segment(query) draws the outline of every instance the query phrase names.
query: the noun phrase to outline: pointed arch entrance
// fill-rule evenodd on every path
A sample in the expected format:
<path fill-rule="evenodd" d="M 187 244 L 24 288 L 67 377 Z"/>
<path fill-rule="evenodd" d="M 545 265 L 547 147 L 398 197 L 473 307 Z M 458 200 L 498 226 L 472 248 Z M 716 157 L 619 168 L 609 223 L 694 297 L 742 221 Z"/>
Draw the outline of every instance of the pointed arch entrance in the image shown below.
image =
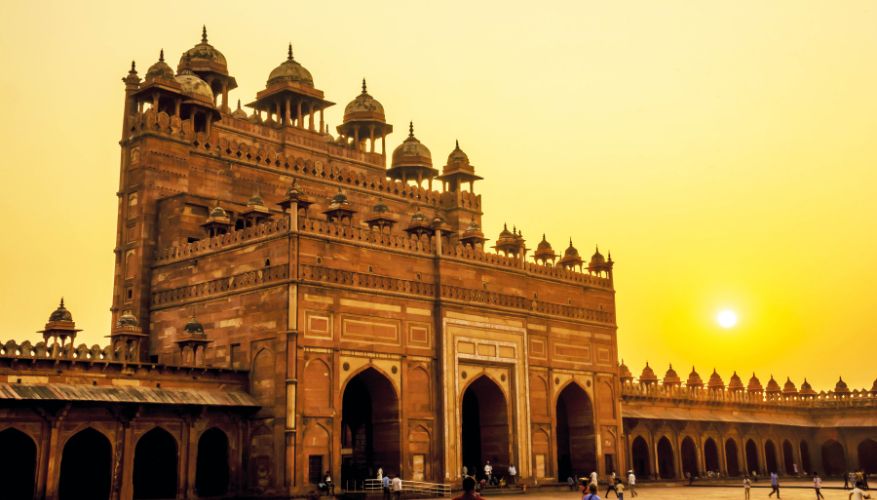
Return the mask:
<path fill-rule="evenodd" d="M 745 448 L 746 467 L 747 467 L 746 473 L 749 474 L 760 471 L 757 446 L 753 440 L 750 439 L 746 441 Z"/>
<path fill-rule="evenodd" d="M 229 475 L 229 455 L 228 451 L 229 445 L 227 435 L 221 430 L 215 427 L 205 431 L 199 438 L 197 454 L 195 486 L 196 493 L 201 497 L 213 497 L 225 495 L 228 491 Z"/>
<path fill-rule="evenodd" d="M 683 473 L 684 477 L 694 476 L 698 476 L 698 466 L 696 445 L 691 437 L 685 437 L 681 444 L 681 453 Z"/>
<path fill-rule="evenodd" d="M 767 469 L 767 473 L 780 473 L 777 456 L 776 448 L 772 440 L 767 440 L 765 443 L 765 457 Z"/>
<path fill-rule="evenodd" d="M 739 476 L 740 474 L 739 454 L 737 445 L 734 439 L 728 438 L 725 443 L 725 453 L 727 472 L 729 476 Z"/>
<path fill-rule="evenodd" d="M 32 499 L 34 494 L 37 449 L 34 440 L 25 433 L 13 428 L 8 428 L 0 432 L 0 450 L 4 450 L 0 455 L 0 482 L 3 486 L 3 498 L 20 499 Z"/>
<path fill-rule="evenodd" d="M 795 473 L 795 462 L 793 452 L 793 448 L 791 444 L 788 440 L 784 440 L 782 446 L 783 461 L 786 474 L 791 474 Z"/>
<path fill-rule="evenodd" d="M 401 450 L 399 403 L 398 396 L 392 382 L 378 370 L 370 367 L 359 373 L 349 380 L 345 386 L 342 398 L 341 441 L 342 454 L 341 473 L 341 481 L 361 481 L 375 476 L 378 468 L 382 468 L 385 474 L 401 474 Z"/>
<path fill-rule="evenodd" d="M 837 440 L 828 440 L 822 446 L 822 460 L 826 475 L 831 476 L 842 475 L 846 470 L 846 459 L 843 447 Z"/>
<path fill-rule="evenodd" d="M 651 477 L 651 471 L 649 453 L 649 448 L 647 442 L 642 436 L 638 436 L 634 440 L 631 447 L 632 463 L 636 476 L 644 479 Z"/>
<path fill-rule="evenodd" d="M 715 472 L 720 472 L 719 457 L 719 452 L 717 444 L 713 438 L 707 438 L 704 444 L 704 454 L 705 470 Z"/>
<path fill-rule="evenodd" d="M 134 492 L 132 496 L 136 499 L 154 499 L 175 498 L 177 494 L 177 472 L 178 468 L 177 451 L 177 444 L 173 436 L 161 427 L 156 427 L 141 436 L 135 448 L 133 480 Z"/>
<path fill-rule="evenodd" d="M 463 395 L 461 408 L 462 436 L 462 463 L 471 471 L 481 472 L 485 463 L 489 460 L 494 467 L 494 474 L 502 474 L 502 470 L 510 464 L 509 425 L 507 401 L 500 387 L 487 376 L 480 376 L 467 387 Z"/>
<path fill-rule="evenodd" d="M 814 472 L 811 466 L 811 459 L 808 442 L 802 440 L 799 446 L 802 463 L 803 470 L 807 472 Z"/>
<path fill-rule="evenodd" d="M 674 465 L 675 461 L 673 449 L 672 445 L 667 437 L 665 436 L 660 438 L 657 448 L 659 475 L 661 479 L 672 479 L 676 477 L 675 467 Z"/>
<path fill-rule="evenodd" d="M 577 477 L 576 474 L 586 474 L 597 469 L 595 433 L 593 423 L 593 407 L 586 392 L 576 383 L 570 383 L 559 393 L 556 404 L 556 444 L 558 481 L 566 481 L 566 477 Z"/>
<path fill-rule="evenodd" d="M 70 437 L 63 448 L 59 484 L 59 500 L 88 498 L 99 499 L 107 499 L 110 493 L 112 450 L 111 444 L 104 434 L 92 428 L 87 428 Z"/>
<path fill-rule="evenodd" d="M 858 461 L 860 470 L 867 474 L 872 474 L 877 472 L 877 441 L 870 439 L 866 439 L 859 443 L 857 447 Z"/>

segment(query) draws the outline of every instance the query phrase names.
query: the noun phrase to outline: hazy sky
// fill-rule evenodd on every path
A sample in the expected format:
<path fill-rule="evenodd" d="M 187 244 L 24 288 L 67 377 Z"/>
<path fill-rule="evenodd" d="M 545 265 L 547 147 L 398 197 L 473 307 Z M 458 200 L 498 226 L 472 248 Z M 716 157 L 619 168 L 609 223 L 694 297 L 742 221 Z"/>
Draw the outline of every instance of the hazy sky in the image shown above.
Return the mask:
<path fill-rule="evenodd" d="M 5 153 L 0 176 L 0 206 L 4 222 L 0 252 L 0 340 L 34 338 L 63 294 L 87 343 L 104 343 L 109 332 L 123 84 L 119 81 L 135 58 L 142 76 L 162 47 L 174 68 L 181 52 L 199 42 L 201 25 L 207 24 L 210 42 L 224 53 L 240 86 L 231 97 L 248 103 L 285 56 L 288 41 L 329 100 L 339 103 L 326 114 L 333 129 L 364 76 L 398 131 L 412 118 L 418 135 L 440 166 L 457 138 L 484 180 L 476 189 L 483 197 L 485 232 L 494 239 L 505 221 L 518 226 L 534 248 L 543 232 L 560 252 L 570 236 L 585 256 L 598 244 L 615 258 L 620 352 L 636 375 L 647 359 L 661 376 L 671 361 L 684 378 L 694 363 L 704 378 L 715 366 L 727 381 L 734 369 L 746 379 L 755 370 L 765 384 L 771 373 L 782 383 L 788 374 L 799 386 L 805 376 L 818 389 L 831 388 L 841 373 L 853 387 L 870 387 L 877 373 L 873 359 L 877 332 L 877 80 L 877 3 L 870 1 L 684 1 L 598 2 L 562 2 L 304 2 L 104 2 L 8 2 L 0 19 L 0 148 Z M 737 311 L 738 327 L 723 331 L 714 319 L 721 308 Z M 387 142 L 392 149 L 406 135 L 397 131 Z"/>

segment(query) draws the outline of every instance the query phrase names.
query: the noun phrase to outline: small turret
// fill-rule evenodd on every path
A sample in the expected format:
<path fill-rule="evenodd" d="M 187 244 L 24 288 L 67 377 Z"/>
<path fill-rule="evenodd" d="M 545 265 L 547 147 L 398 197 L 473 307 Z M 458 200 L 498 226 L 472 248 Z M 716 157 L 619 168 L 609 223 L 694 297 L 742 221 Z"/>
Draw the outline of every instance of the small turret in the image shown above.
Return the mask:
<path fill-rule="evenodd" d="M 731 392 L 737 393 L 738 392 L 742 392 L 745 388 L 739 375 L 734 371 L 729 381 L 727 389 Z"/>
<path fill-rule="evenodd" d="M 629 369 L 622 359 L 622 360 L 618 368 L 619 378 L 622 383 L 628 383 L 633 380 L 633 376 Z"/>
<path fill-rule="evenodd" d="M 534 254 L 534 260 L 543 265 L 553 264 L 557 257 L 557 256 L 549 242 L 547 241 L 544 233 L 541 241 L 540 241 Z"/>
<path fill-rule="evenodd" d="M 724 383 L 721 377 L 717 372 L 715 368 L 711 375 L 708 382 L 708 389 L 712 391 L 719 391 L 724 390 Z"/>
<path fill-rule="evenodd" d="M 663 385 L 666 387 L 679 387 L 681 384 L 681 380 L 676 371 L 673 368 L 671 363 L 663 379 Z"/>
<path fill-rule="evenodd" d="M 52 312 L 44 329 L 38 332 L 42 334 L 46 344 L 55 346 L 56 350 L 56 355 L 66 346 L 68 346 L 67 341 L 69 338 L 69 347 L 72 347 L 75 338 L 80 329 L 76 329 L 72 314 L 66 308 L 62 297 L 59 306 Z"/>
<path fill-rule="evenodd" d="M 573 245 L 572 239 L 570 239 L 568 248 L 565 250 L 564 254 L 559 263 L 564 268 L 571 270 L 578 268 L 581 270 L 583 263 L 578 251 Z"/>
<path fill-rule="evenodd" d="M 414 180 L 421 187 L 423 180 L 428 180 L 429 188 L 431 189 L 433 179 L 438 175 L 438 171 L 433 167 L 430 150 L 415 137 L 414 132 L 413 122 L 409 123 L 409 136 L 393 151 L 391 165 L 387 172 L 388 177 L 406 182 Z"/>
<path fill-rule="evenodd" d="M 640 374 L 639 381 L 640 383 L 646 385 L 653 385 L 657 383 L 658 379 L 653 369 L 650 367 L 648 361 Z"/>
<path fill-rule="evenodd" d="M 693 389 L 699 389 L 703 388 L 704 384 L 701 377 L 693 366 L 691 371 L 687 379 L 686 383 L 686 387 Z"/>

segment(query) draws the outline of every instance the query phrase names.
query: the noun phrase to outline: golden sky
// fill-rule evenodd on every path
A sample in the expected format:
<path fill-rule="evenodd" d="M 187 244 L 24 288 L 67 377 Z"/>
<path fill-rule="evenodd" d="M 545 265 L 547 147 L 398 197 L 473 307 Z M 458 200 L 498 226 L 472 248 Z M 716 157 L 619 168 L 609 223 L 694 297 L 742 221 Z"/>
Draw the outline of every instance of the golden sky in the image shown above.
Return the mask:
<path fill-rule="evenodd" d="M 678 1 L 578 2 L 275 2 L 8 2 L 0 19 L 0 147 L 5 155 L 0 173 L 0 209 L 4 222 L 0 259 L 0 340 L 33 338 L 63 294 L 87 343 L 104 343 L 109 331 L 123 84 L 119 81 L 135 58 L 142 75 L 163 47 L 173 67 L 182 51 L 196 44 L 206 23 L 211 43 L 224 53 L 239 84 L 231 98 L 247 102 L 263 87 L 269 71 L 285 59 L 287 42 L 329 99 L 339 103 L 326 116 L 333 129 L 364 76 L 400 132 L 410 118 L 439 165 L 458 139 L 485 181 L 475 188 L 483 197 L 485 232 L 494 239 L 504 221 L 521 228 L 533 248 L 543 234 L 562 252 L 569 237 L 588 256 L 597 242 L 615 258 L 620 353 L 636 375 L 648 359 L 661 376 L 671 361 L 684 378 L 694 363 L 705 380 L 715 366 L 727 381 L 734 369 L 746 379 L 755 370 L 765 384 L 771 373 L 782 383 L 788 375 L 799 385 L 806 376 L 816 389 L 831 388 L 841 373 L 852 387 L 870 387 L 877 373 L 873 355 L 877 326 L 877 5 L 872 1 Z M 741 321 L 730 331 L 717 327 L 714 317 L 721 308 L 735 309 Z M 393 148 L 406 135 L 397 131 L 387 143 Z"/>

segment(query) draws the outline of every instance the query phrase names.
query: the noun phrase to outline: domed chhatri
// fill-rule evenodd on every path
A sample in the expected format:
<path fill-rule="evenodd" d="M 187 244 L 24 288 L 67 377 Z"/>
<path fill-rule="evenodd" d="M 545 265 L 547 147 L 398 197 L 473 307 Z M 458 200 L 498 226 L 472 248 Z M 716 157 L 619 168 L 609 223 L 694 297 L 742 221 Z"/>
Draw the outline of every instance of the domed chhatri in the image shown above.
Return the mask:
<path fill-rule="evenodd" d="M 345 108 L 342 125 L 339 125 L 336 129 L 345 142 L 354 146 L 358 150 L 364 150 L 362 143 L 367 140 L 369 153 L 374 153 L 376 140 L 381 138 L 381 155 L 385 155 L 385 137 L 393 131 L 392 125 L 386 123 L 385 113 L 382 104 L 367 92 L 366 80 L 362 79 L 362 92 L 351 101 Z"/>
<path fill-rule="evenodd" d="M 494 248 L 497 252 L 501 252 L 505 255 L 514 257 L 523 256 L 526 249 L 524 244 L 524 240 L 515 227 L 512 231 L 508 231 L 507 224 L 505 224 L 496 241 Z"/>
<path fill-rule="evenodd" d="M 546 239 L 544 232 L 542 239 L 538 244 L 534 254 L 534 259 L 538 262 L 544 265 L 553 264 L 557 257 L 550 243 Z"/>
<path fill-rule="evenodd" d="M 760 381 L 754 373 L 753 373 L 747 384 L 747 391 L 750 393 L 760 393 L 764 390 L 762 385 Z"/>
<path fill-rule="evenodd" d="M 188 335 L 192 336 L 196 335 L 201 336 L 205 335 L 205 331 L 203 326 L 196 318 L 193 314 L 185 325 L 183 331 Z"/>
<path fill-rule="evenodd" d="M 663 380 L 663 385 L 671 387 L 677 387 L 681 385 L 681 380 L 676 371 L 673 368 L 671 363 L 668 369 L 665 374 Z"/>
<path fill-rule="evenodd" d="M 723 390 L 725 386 L 723 381 L 721 377 L 717 372 L 715 368 L 712 373 L 708 382 L 708 389 L 713 390 Z"/>
<path fill-rule="evenodd" d="M 174 77 L 175 75 L 173 69 L 164 61 L 164 52 L 162 48 L 160 52 L 159 60 L 149 68 L 145 76 L 145 81 L 149 82 L 157 79 L 167 81 L 174 81 Z"/>
<path fill-rule="evenodd" d="M 842 377 L 839 377 L 838 381 L 835 386 L 834 391 L 836 394 L 840 394 L 844 395 L 850 393 L 850 389 L 845 381 L 843 381 Z"/>
<path fill-rule="evenodd" d="M 226 59 L 222 53 L 208 42 L 206 26 L 202 26 L 201 42 L 183 53 L 178 64 L 177 73 L 181 74 L 187 70 L 192 72 L 207 83 L 214 95 L 222 95 L 221 110 L 228 111 L 228 92 L 238 87 L 235 78 L 229 75 Z"/>
<path fill-rule="evenodd" d="M 134 328 L 139 327 L 139 323 L 137 317 L 130 311 L 126 311 L 117 319 L 116 326 L 120 328 Z"/>
<path fill-rule="evenodd" d="M 66 309 L 63 298 L 61 298 L 59 305 L 51 314 L 49 318 L 49 322 L 73 322 L 72 313 Z"/>
<path fill-rule="evenodd" d="M 373 206 L 369 217 L 364 220 L 372 230 L 376 228 L 382 231 L 386 228 L 391 228 L 396 223 L 398 218 L 395 214 L 391 213 L 389 207 L 385 204 L 383 200 L 378 200 L 378 202 Z"/>
<path fill-rule="evenodd" d="M 812 387 L 810 383 L 805 378 L 801 386 L 799 393 L 802 396 L 815 396 L 817 393 Z"/>
<path fill-rule="evenodd" d="M 732 392 L 739 392 L 744 390 L 745 388 L 739 375 L 734 371 L 729 381 L 727 389 Z"/>
<path fill-rule="evenodd" d="M 795 385 L 791 380 L 789 376 L 784 384 L 782 392 L 786 396 L 793 396 L 798 394 L 798 391 Z"/>
<path fill-rule="evenodd" d="M 618 368 L 619 377 L 622 383 L 626 383 L 633 380 L 633 376 L 627 365 L 622 360 Z"/>
<path fill-rule="evenodd" d="M 352 206 L 346 195 L 342 190 L 340 186 L 337 192 L 329 201 L 328 208 L 323 212 L 330 222 L 342 222 L 346 221 L 352 223 L 352 219 L 356 211 Z"/>
<path fill-rule="evenodd" d="M 434 178 L 439 172 L 432 167 L 431 151 L 415 137 L 414 132 L 413 122 L 409 123 L 409 136 L 393 151 L 391 165 L 387 172 L 388 177 L 406 182 L 413 180 L 420 186 L 423 180 L 428 180 L 430 189 Z"/>
<path fill-rule="evenodd" d="M 190 70 L 184 69 L 181 73 L 175 76 L 175 81 L 180 85 L 181 91 L 184 95 L 211 107 L 213 106 L 214 98 L 213 92 L 207 83 Z"/>
<path fill-rule="evenodd" d="M 569 245 L 565 251 L 564 254 L 559 263 L 563 267 L 567 269 L 572 270 L 577 267 L 581 270 L 583 262 L 577 249 L 573 245 L 572 239 L 569 240 Z"/>
<path fill-rule="evenodd" d="M 699 374 L 696 370 L 694 366 L 693 366 L 691 371 L 687 379 L 686 384 L 687 388 L 703 388 L 704 384 Z"/>
<path fill-rule="evenodd" d="M 449 155 L 446 164 L 443 168 L 442 173 L 438 178 L 443 182 L 444 190 L 454 192 L 462 190 L 462 186 L 468 184 L 470 192 L 474 192 L 474 182 L 483 179 L 483 178 L 475 174 L 474 166 L 470 162 L 468 155 L 460 148 L 459 141 L 455 141 L 455 147 Z"/>
<path fill-rule="evenodd" d="M 776 395 L 782 392 L 781 388 L 778 383 L 774 378 L 772 374 L 767 384 L 765 390 L 768 395 Z"/>
<path fill-rule="evenodd" d="M 236 118 L 237 119 L 246 120 L 249 118 L 246 112 L 242 109 L 240 100 L 237 101 L 237 106 L 236 110 L 232 113 L 232 117 Z"/>
<path fill-rule="evenodd" d="M 314 87 L 314 81 L 310 72 L 294 59 L 292 46 L 291 42 L 288 47 L 287 59 L 270 72 L 267 84 L 269 86 L 279 83 L 290 83 L 304 85 L 310 87 Z"/>
<path fill-rule="evenodd" d="M 473 247 L 478 247 L 483 244 L 486 240 L 480 226 L 472 219 L 460 238 L 461 244 Z"/>
<path fill-rule="evenodd" d="M 61 298 L 59 305 L 50 315 L 44 329 L 37 332 L 42 334 L 47 344 L 51 343 L 56 344 L 65 345 L 67 338 L 73 341 L 80 330 L 75 328 L 75 324 L 71 312 L 66 309 L 63 298 Z"/>
<path fill-rule="evenodd" d="M 657 383 L 658 379 L 653 369 L 650 367 L 648 361 L 640 374 L 639 383 L 649 385 Z"/>

